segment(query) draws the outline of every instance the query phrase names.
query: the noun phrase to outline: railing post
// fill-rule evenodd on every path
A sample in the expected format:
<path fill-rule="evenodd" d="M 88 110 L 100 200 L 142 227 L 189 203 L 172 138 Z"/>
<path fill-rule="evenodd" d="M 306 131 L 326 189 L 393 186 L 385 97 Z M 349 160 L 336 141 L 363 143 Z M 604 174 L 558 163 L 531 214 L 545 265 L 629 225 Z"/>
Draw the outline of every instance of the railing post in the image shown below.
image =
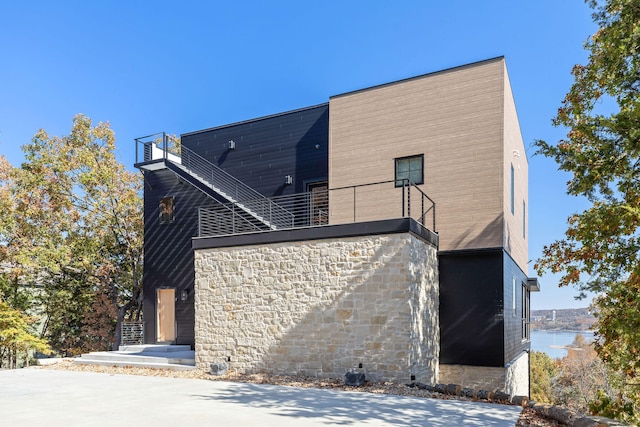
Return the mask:
<path fill-rule="evenodd" d="M 436 232 L 436 207 L 435 203 L 432 202 L 433 212 L 433 231 Z"/>
<path fill-rule="evenodd" d="M 167 137 L 165 132 L 162 132 L 163 151 L 163 153 L 164 159 L 168 159 L 168 150 Z"/>
<path fill-rule="evenodd" d="M 411 187 L 411 183 L 407 178 L 406 182 L 407 194 L 407 216 L 410 217 L 411 217 L 411 198 L 410 193 Z"/>
<path fill-rule="evenodd" d="M 236 214 L 235 211 L 236 204 L 234 202 L 232 205 L 232 233 L 234 233 L 236 232 L 235 225 Z"/>
<path fill-rule="evenodd" d="M 356 186 L 353 186 L 353 221 L 355 224 L 356 220 Z"/>
<path fill-rule="evenodd" d="M 401 191 L 402 197 L 402 216 L 404 219 L 405 215 L 405 195 L 404 188 L 405 182 L 403 179 L 403 187 Z"/>

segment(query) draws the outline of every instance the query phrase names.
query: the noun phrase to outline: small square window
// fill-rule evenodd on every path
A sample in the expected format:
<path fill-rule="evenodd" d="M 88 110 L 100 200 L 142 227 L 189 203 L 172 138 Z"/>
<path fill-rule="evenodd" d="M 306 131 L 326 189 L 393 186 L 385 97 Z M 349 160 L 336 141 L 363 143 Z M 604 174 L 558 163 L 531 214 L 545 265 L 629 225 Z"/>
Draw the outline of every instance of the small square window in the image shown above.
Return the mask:
<path fill-rule="evenodd" d="M 408 179 L 412 184 L 424 184 L 424 175 L 423 171 L 424 167 L 424 156 L 421 155 L 414 156 L 395 159 L 395 187 L 402 187 Z"/>
<path fill-rule="evenodd" d="M 174 196 L 167 196 L 169 197 L 164 197 L 160 199 L 160 223 L 163 224 L 172 223 L 174 220 Z"/>

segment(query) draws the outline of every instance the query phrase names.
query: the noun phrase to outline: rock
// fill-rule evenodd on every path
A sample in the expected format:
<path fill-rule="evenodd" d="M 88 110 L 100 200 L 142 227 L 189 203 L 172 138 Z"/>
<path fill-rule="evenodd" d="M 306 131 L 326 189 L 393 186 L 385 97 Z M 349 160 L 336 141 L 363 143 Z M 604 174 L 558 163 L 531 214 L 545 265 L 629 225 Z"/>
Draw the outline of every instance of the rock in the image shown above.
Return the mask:
<path fill-rule="evenodd" d="M 365 384 L 365 374 L 360 372 L 347 372 L 345 375 L 345 385 L 357 387 L 362 386 Z"/>
<path fill-rule="evenodd" d="M 508 394 L 501 391 L 496 391 L 493 396 L 493 399 L 491 400 L 502 402 L 510 402 L 511 400 L 511 395 Z"/>
<path fill-rule="evenodd" d="M 226 374 L 228 367 L 228 365 L 224 362 L 215 362 L 210 364 L 210 370 L 211 374 L 217 376 Z"/>
<path fill-rule="evenodd" d="M 609 424 L 598 421 L 597 420 L 590 417 L 578 417 L 573 421 L 572 426 L 575 427 L 607 427 Z"/>
<path fill-rule="evenodd" d="M 568 409 L 558 406 L 551 406 L 548 411 L 548 415 L 549 417 L 567 425 L 571 425 L 572 420 L 575 418 L 575 413 Z"/>
<path fill-rule="evenodd" d="M 462 395 L 466 397 L 473 398 L 475 397 L 475 393 L 473 389 L 469 388 L 464 388 L 462 391 Z"/>
<path fill-rule="evenodd" d="M 461 394 L 461 386 L 456 384 L 447 384 L 445 388 L 445 393 L 449 395 L 453 395 L 458 396 Z"/>
<path fill-rule="evenodd" d="M 513 396 L 511 400 L 511 403 L 515 405 L 522 406 L 527 406 L 529 400 L 527 396 Z"/>
<path fill-rule="evenodd" d="M 476 395 L 477 398 L 479 399 L 488 400 L 492 400 L 493 398 L 494 393 L 490 391 L 484 390 L 479 390 Z"/>
<path fill-rule="evenodd" d="M 446 386 L 447 385 L 438 383 L 439 384 L 435 384 L 434 389 L 434 391 L 438 393 L 445 394 L 446 390 Z"/>

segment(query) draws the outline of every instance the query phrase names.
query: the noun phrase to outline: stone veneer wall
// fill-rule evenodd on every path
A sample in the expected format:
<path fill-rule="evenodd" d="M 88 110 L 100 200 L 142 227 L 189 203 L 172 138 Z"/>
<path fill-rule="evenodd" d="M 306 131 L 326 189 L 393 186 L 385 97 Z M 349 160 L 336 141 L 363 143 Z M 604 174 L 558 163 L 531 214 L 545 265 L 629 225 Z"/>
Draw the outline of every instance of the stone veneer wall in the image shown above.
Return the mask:
<path fill-rule="evenodd" d="M 529 353 L 524 352 L 506 367 L 505 385 L 505 392 L 514 395 L 529 396 L 529 371 L 530 367 L 529 360 Z"/>
<path fill-rule="evenodd" d="M 412 374 L 417 382 L 434 383 L 437 379 L 439 348 L 438 306 L 439 302 L 437 248 L 412 234 L 406 233 L 195 250 L 195 335 L 196 365 L 207 370 L 211 363 L 226 362 L 231 369 L 244 373 L 292 374 L 323 377 L 343 377 L 348 370 L 360 370 L 371 380 L 410 381 Z"/>
<path fill-rule="evenodd" d="M 518 395 L 525 396 L 529 396 L 529 360 L 528 353 L 524 352 L 505 367 L 492 367 L 460 365 L 439 364 L 439 382 L 447 384 L 449 383 L 458 384 L 465 388 L 469 388 L 477 390 L 485 390 L 492 391 L 499 390 L 514 396 Z"/>

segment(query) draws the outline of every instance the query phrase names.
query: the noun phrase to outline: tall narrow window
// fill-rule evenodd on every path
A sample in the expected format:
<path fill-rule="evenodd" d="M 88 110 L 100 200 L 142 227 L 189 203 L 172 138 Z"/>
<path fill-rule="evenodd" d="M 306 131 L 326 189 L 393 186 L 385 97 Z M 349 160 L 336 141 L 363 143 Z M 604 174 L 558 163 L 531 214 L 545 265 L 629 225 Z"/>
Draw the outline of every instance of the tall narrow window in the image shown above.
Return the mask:
<path fill-rule="evenodd" d="M 514 169 L 513 165 L 511 165 L 510 172 L 510 203 L 511 213 L 514 214 L 515 210 L 515 184 L 514 180 L 515 178 L 514 173 Z"/>
<path fill-rule="evenodd" d="M 512 277 L 512 310 L 513 316 L 516 316 L 516 296 L 517 298 L 516 289 L 516 278 L 514 277 Z"/>
<path fill-rule="evenodd" d="M 172 223 L 174 220 L 174 196 L 168 196 L 160 199 L 160 223 L 163 224 Z"/>
<path fill-rule="evenodd" d="M 523 238 L 526 238 L 526 203 L 524 200 L 522 205 L 523 209 L 522 218 L 522 234 Z"/>
<path fill-rule="evenodd" d="M 395 159 L 395 187 L 400 187 L 404 185 L 408 179 L 413 184 L 424 184 L 424 155 L 418 155 L 414 156 Z"/>
<path fill-rule="evenodd" d="M 526 285 L 523 283 L 521 288 L 522 290 L 522 307 L 521 311 L 522 325 L 522 340 L 530 340 L 530 293 Z"/>

